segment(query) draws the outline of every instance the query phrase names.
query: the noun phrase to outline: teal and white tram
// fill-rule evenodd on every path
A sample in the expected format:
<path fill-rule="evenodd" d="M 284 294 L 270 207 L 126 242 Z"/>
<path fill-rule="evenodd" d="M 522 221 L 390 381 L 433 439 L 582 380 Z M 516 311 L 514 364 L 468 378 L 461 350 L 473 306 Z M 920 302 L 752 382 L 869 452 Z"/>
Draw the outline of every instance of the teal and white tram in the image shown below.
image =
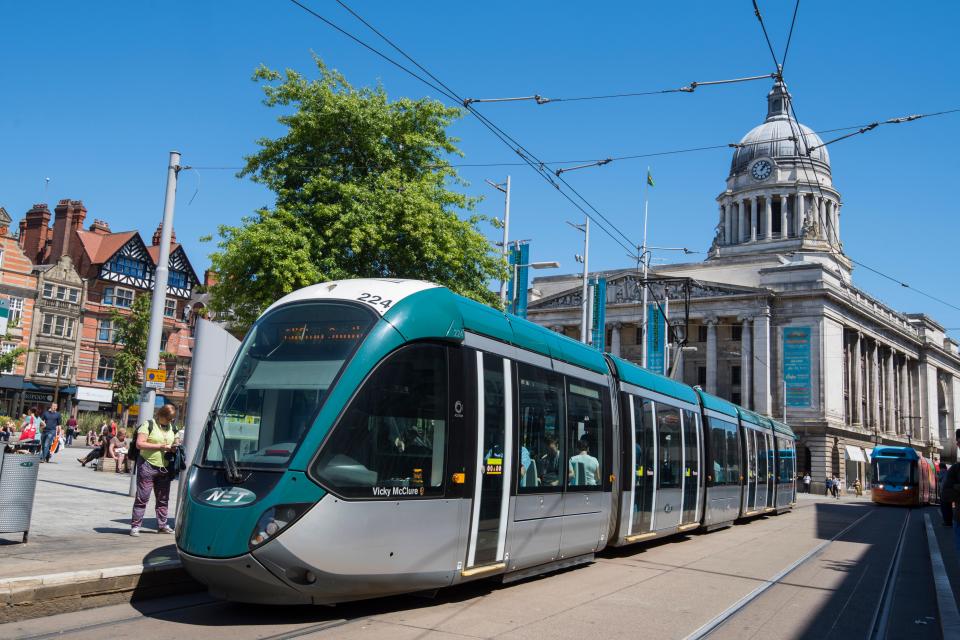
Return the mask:
<path fill-rule="evenodd" d="M 369 279 L 323 283 L 289 294 L 268 309 L 249 332 L 226 378 L 187 476 L 175 540 L 185 568 L 219 597 L 244 602 L 325 604 L 437 588 L 497 575 L 507 581 L 588 561 L 602 549 L 697 529 L 726 526 L 740 518 L 789 509 L 795 502 L 794 436 L 790 427 L 532 324 L 421 281 Z"/>

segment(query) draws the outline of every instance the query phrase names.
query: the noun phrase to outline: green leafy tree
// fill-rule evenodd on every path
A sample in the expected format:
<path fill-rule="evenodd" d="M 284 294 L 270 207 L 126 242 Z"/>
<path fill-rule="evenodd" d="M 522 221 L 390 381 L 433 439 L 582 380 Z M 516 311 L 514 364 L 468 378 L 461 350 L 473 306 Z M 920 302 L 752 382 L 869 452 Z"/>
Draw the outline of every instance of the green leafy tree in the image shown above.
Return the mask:
<path fill-rule="evenodd" d="M 17 347 L 6 353 L 0 353 L 0 371 L 12 371 L 20 364 L 21 356 L 28 351 L 26 348 L 21 347 Z M 6 341 L 14 341 L 17 339 L 8 334 L 2 338 Z"/>
<path fill-rule="evenodd" d="M 150 318 L 151 298 L 150 293 L 143 293 L 136 297 L 128 314 L 122 314 L 115 310 L 111 313 L 114 327 L 114 342 L 123 347 L 114 355 L 115 369 L 112 385 L 115 400 L 124 406 L 121 424 L 125 425 L 128 417 L 128 407 L 139 402 L 142 385 L 142 367 L 146 357 Z"/>
<path fill-rule="evenodd" d="M 210 256 L 218 281 L 211 291 L 211 307 L 232 316 L 239 327 L 248 327 L 264 308 L 286 293 L 321 281 L 357 277 L 400 277 L 432 280 L 461 294 L 491 304 L 498 304 L 497 296 L 488 289 L 489 281 L 504 277 L 506 266 L 477 226 L 486 218 L 475 213 L 478 201 L 450 188 L 464 184 L 446 158 L 461 154 L 446 129 L 461 112 L 430 99 L 389 101 L 383 88 L 353 88 L 343 76 L 314 57 L 320 77 L 310 80 L 294 70 L 281 73 L 260 66 L 253 78 L 263 84 L 266 106 L 284 111 L 278 120 L 286 129 L 284 136 L 259 139 L 260 152 L 246 158 L 247 165 L 239 174 L 267 186 L 275 195 L 275 204 L 243 219 L 239 226 L 220 226 L 217 250 Z"/>

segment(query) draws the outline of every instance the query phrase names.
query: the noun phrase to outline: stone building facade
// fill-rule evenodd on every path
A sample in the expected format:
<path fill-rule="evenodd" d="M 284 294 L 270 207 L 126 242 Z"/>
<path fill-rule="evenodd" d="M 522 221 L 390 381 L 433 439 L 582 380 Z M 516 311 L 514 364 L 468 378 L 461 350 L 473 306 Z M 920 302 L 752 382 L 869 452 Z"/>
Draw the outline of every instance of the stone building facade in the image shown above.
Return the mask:
<path fill-rule="evenodd" d="M 820 487 L 827 475 L 869 481 L 869 454 L 877 444 L 908 445 L 937 460 L 953 461 L 958 457 L 952 432 L 960 426 L 960 351 L 934 318 L 895 310 L 853 285 L 851 261 L 844 252 L 840 234 L 842 199 L 834 185 L 829 155 L 819 136 L 792 118 L 788 89 L 778 81 L 767 97 L 767 119 L 744 137 L 735 149 L 725 189 L 717 196 L 718 214 L 713 243 L 704 262 L 657 266 L 652 273 L 651 295 L 670 302 L 670 324 L 685 324 L 686 348 L 675 352 L 675 376 L 759 412 L 787 421 L 798 434 L 798 469 L 809 472 Z M 595 274 L 607 277 L 606 349 L 639 363 L 643 315 L 640 306 L 642 279 L 635 268 Z M 528 319 L 576 338 L 579 334 L 582 279 L 577 275 L 537 278 L 532 285 L 538 295 L 528 303 Z"/>

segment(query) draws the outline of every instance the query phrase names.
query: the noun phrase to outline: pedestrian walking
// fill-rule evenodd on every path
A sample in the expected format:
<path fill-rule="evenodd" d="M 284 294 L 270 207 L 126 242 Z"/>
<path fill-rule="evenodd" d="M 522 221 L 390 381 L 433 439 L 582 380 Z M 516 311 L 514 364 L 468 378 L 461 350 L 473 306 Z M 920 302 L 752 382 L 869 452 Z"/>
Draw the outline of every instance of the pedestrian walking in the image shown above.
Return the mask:
<path fill-rule="evenodd" d="M 832 489 L 833 480 L 830 476 L 826 476 L 825 483 L 825 496 L 829 497 L 831 495 Z"/>
<path fill-rule="evenodd" d="M 151 491 L 154 495 L 157 520 L 157 533 L 172 533 L 173 529 L 168 525 L 167 518 L 171 477 L 171 464 L 166 454 L 174 450 L 177 432 L 172 423 L 176 415 L 176 409 L 173 405 L 167 404 L 157 411 L 156 418 L 144 422 L 136 429 L 135 436 L 137 458 L 134 463 L 137 476 L 137 491 L 132 512 L 130 536 L 139 536 Z"/>
<path fill-rule="evenodd" d="M 805 473 L 803 477 L 803 485 L 806 493 L 810 494 L 811 490 L 811 477 L 809 473 Z"/>
<path fill-rule="evenodd" d="M 862 495 L 862 486 L 861 482 L 859 478 L 858 477 L 855 481 L 853 486 L 857 497 L 861 497 Z"/>
<path fill-rule="evenodd" d="M 54 447 L 54 440 L 58 435 L 59 429 L 61 425 L 61 415 L 57 410 L 59 406 L 55 402 L 50 404 L 47 410 L 40 416 L 41 426 L 41 462 L 50 462 L 51 452 Z"/>
<path fill-rule="evenodd" d="M 19 441 L 33 440 L 37 438 L 38 434 L 39 421 L 36 416 L 37 409 L 32 407 L 28 410 L 28 414 L 24 418 L 21 425 L 21 433 L 19 437 Z"/>
<path fill-rule="evenodd" d="M 77 431 L 78 421 L 72 414 L 66 424 L 66 446 L 71 446 L 75 438 L 78 434 Z"/>
<path fill-rule="evenodd" d="M 832 483 L 832 493 L 834 498 L 839 499 L 840 493 L 840 480 L 838 477 L 834 477 Z"/>

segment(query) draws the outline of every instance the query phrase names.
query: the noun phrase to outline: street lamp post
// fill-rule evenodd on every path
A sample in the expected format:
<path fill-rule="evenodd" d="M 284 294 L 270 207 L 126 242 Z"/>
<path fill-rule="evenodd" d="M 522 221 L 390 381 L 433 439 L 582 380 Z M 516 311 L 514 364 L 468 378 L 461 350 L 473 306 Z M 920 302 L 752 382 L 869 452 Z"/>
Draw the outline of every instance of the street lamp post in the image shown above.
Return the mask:
<path fill-rule="evenodd" d="M 502 254 L 504 261 L 507 261 L 509 252 L 508 240 L 509 236 L 511 177 L 508 175 L 504 184 L 498 184 L 489 180 L 485 180 L 490 186 L 505 194 L 504 218 L 503 223 Z M 504 279 L 500 286 L 500 295 L 501 303 L 505 304 L 507 296 L 507 283 Z"/>
<path fill-rule="evenodd" d="M 698 253 L 685 247 L 661 247 L 647 246 L 646 241 L 646 211 L 645 209 L 644 226 L 644 235 L 643 244 L 639 247 L 638 264 L 638 271 L 640 263 L 642 266 L 642 279 L 643 287 L 642 291 L 641 310 L 641 367 L 647 368 L 648 348 L 647 344 L 648 304 L 648 272 L 651 254 L 653 250 L 664 251 L 681 251 L 686 255 Z"/>

